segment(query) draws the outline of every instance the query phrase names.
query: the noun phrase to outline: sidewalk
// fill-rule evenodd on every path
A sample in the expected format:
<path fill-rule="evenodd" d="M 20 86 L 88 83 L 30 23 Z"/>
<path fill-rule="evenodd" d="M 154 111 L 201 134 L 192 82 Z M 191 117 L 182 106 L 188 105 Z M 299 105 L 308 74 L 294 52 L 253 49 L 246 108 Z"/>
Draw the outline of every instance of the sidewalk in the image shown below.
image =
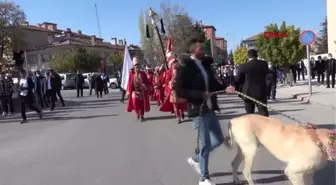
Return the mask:
<path fill-rule="evenodd" d="M 327 87 L 323 85 L 317 86 L 316 78 L 315 80 L 312 80 L 312 96 L 309 95 L 308 81 L 306 80 L 297 82 L 297 84 L 292 86 L 292 87 L 282 85 L 278 85 L 277 89 L 277 93 L 281 94 L 285 96 L 298 99 L 298 100 L 306 102 L 328 107 L 334 109 L 336 109 L 336 89 L 332 88 L 325 88 Z"/>

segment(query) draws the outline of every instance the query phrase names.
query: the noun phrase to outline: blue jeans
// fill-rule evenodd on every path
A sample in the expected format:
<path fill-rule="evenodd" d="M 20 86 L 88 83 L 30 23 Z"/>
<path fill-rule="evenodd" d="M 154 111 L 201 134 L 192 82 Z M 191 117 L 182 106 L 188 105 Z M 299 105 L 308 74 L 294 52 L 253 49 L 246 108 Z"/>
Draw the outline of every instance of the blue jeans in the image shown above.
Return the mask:
<path fill-rule="evenodd" d="M 200 150 L 198 155 L 196 154 L 194 158 L 195 161 L 199 161 L 200 165 L 201 173 L 201 179 L 208 179 L 209 177 L 208 165 L 209 163 L 209 155 L 212 151 L 223 143 L 224 139 L 224 138 L 221 127 L 219 121 L 216 116 L 216 114 L 212 111 L 207 113 L 203 115 L 192 118 L 193 123 L 195 129 L 199 129 L 200 134 L 199 143 L 199 150 Z"/>

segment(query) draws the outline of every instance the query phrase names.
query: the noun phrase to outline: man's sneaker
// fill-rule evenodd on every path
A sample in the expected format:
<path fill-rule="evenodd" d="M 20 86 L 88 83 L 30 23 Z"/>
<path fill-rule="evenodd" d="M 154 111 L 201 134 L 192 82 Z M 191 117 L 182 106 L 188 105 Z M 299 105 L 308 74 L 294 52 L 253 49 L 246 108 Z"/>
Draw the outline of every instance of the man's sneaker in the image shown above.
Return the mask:
<path fill-rule="evenodd" d="M 199 174 L 201 174 L 200 165 L 199 163 L 195 161 L 192 157 L 191 157 L 187 159 L 188 164 L 193 168 L 193 170 Z"/>
<path fill-rule="evenodd" d="M 7 116 L 7 114 L 8 113 L 4 112 L 3 111 L 2 116 Z"/>
<path fill-rule="evenodd" d="M 206 179 L 203 181 L 199 181 L 199 185 L 217 185 L 211 181 L 212 180 Z"/>

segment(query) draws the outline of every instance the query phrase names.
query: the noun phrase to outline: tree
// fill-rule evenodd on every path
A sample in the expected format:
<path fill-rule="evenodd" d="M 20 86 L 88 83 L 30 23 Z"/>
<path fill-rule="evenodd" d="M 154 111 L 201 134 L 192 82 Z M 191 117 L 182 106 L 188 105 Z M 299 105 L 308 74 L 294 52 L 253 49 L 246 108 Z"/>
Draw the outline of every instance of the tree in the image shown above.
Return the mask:
<path fill-rule="evenodd" d="M 240 47 L 236 49 L 234 54 L 233 56 L 234 64 L 242 64 L 247 62 L 248 60 L 248 48 L 243 46 Z"/>
<path fill-rule="evenodd" d="M 262 36 L 264 35 L 259 35 L 256 42 L 256 47 L 259 53 L 260 57 L 273 64 L 284 67 L 289 67 L 294 64 L 298 62 L 304 57 L 305 53 L 304 46 L 300 43 L 299 38 L 301 33 L 300 28 L 297 28 L 293 25 L 287 26 L 285 20 L 280 27 L 276 24 L 271 24 L 265 27 L 265 31 L 274 32 L 281 32 L 279 33 L 286 32 L 289 37 L 266 39 Z"/>
<path fill-rule="evenodd" d="M 123 62 L 124 56 L 125 55 L 121 52 L 115 52 L 117 53 L 113 53 L 109 58 L 109 63 L 113 65 L 113 67 L 114 71 L 118 71 L 122 69 Z"/>
<path fill-rule="evenodd" d="M 67 72 L 74 72 L 78 70 L 82 72 L 88 72 L 97 71 L 101 66 L 101 62 L 102 58 L 96 53 L 92 52 L 88 52 L 83 48 L 78 47 L 73 51 L 68 51 L 64 53 L 60 54 L 57 54 L 52 57 L 52 60 L 50 66 L 54 69 L 58 71 Z"/>
<path fill-rule="evenodd" d="M 20 27 L 25 21 L 25 15 L 23 11 L 21 10 L 19 6 L 14 3 L 4 2 L 0 2 L 0 60 L 4 62 L 8 62 L 12 60 L 11 59 L 13 52 L 21 48 L 24 43 L 22 33 L 22 29 L 21 31 Z"/>
<path fill-rule="evenodd" d="M 325 20 L 321 23 L 321 27 L 322 27 L 320 31 L 319 30 L 318 38 L 316 42 L 316 54 L 319 54 L 328 53 L 328 35 L 327 22 L 327 18 L 325 18 Z"/>
<path fill-rule="evenodd" d="M 177 5 L 172 5 L 168 3 L 161 3 L 161 7 L 159 12 L 157 12 L 160 16 L 162 18 L 166 33 L 165 35 L 161 35 L 165 48 L 168 34 L 172 37 L 173 51 L 175 54 L 179 55 L 187 51 L 189 42 L 193 39 L 197 39 L 204 42 L 206 40 L 205 35 L 199 23 L 193 20 L 183 8 Z M 148 16 L 145 17 L 147 10 L 145 13 L 142 11 L 139 17 L 139 27 L 140 33 L 141 47 L 144 52 L 146 59 L 153 65 L 161 63 L 162 59 L 163 59 L 161 45 L 160 47 L 159 42 L 156 32 L 154 32 L 154 28 Z M 145 26 L 147 23 L 149 30 L 150 38 L 146 38 L 146 33 Z"/>

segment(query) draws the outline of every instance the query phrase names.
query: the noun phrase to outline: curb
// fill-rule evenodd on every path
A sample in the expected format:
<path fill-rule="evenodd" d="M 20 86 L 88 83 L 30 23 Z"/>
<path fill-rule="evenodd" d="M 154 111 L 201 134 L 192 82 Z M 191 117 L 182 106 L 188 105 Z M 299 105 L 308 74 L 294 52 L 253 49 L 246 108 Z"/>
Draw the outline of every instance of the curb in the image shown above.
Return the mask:
<path fill-rule="evenodd" d="M 302 102 L 307 103 L 313 104 L 325 107 L 332 109 L 336 109 L 336 107 L 328 105 L 322 104 L 318 102 L 314 101 L 311 101 L 309 97 L 305 96 L 301 96 L 297 94 L 290 94 L 289 97 L 295 99 L 296 99 Z"/>

